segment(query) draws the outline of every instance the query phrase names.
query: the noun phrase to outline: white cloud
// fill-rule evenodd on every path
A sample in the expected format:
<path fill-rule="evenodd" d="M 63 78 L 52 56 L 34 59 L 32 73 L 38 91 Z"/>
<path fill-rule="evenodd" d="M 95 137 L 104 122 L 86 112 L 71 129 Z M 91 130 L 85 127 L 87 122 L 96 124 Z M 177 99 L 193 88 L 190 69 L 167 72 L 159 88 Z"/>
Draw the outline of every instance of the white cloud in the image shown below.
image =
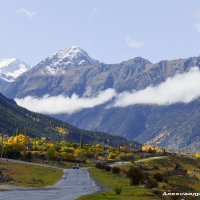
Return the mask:
<path fill-rule="evenodd" d="M 157 86 L 150 86 L 143 90 L 130 92 L 125 92 L 118 95 L 115 101 L 113 106 L 116 107 L 125 107 L 130 105 L 141 104 L 167 105 L 177 103 L 188 103 L 200 97 L 200 73 L 199 69 L 197 67 L 193 68 L 189 71 L 189 72 L 181 74 L 179 74 L 171 78 L 169 78 L 164 82 Z"/>
<path fill-rule="evenodd" d="M 130 48 L 139 48 L 143 46 L 144 45 L 143 42 L 139 41 L 137 41 L 128 36 L 127 36 L 123 39 L 125 40 L 125 44 Z"/>
<path fill-rule="evenodd" d="M 116 94 L 114 89 L 108 89 L 106 90 L 101 92 L 95 97 L 90 97 L 92 98 L 86 97 L 82 98 L 75 94 L 74 94 L 70 97 L 66 97 L 62 95 L 57 96 L 53 96 L 51 97 L 46 95 L 41 98 L 37 98 L 29 96 L 28 96 L 23 99 L 16 99 L 17 104 L 30 110 L 36 112 L 47 114 L 57 114 L 66 113 L 71 114 L 83 110 L 81 109 L 91 108 L 105 103 L 112 99 Z"/>
<path fill-rule="evenodd" d="M 20 14 L 26 16 L 30 18 L 33 18 L 36 14 L 36 12 L 34 11 L 30 11 L 24 8 L 21 8 L 17 10 L 17 14 Z"/>

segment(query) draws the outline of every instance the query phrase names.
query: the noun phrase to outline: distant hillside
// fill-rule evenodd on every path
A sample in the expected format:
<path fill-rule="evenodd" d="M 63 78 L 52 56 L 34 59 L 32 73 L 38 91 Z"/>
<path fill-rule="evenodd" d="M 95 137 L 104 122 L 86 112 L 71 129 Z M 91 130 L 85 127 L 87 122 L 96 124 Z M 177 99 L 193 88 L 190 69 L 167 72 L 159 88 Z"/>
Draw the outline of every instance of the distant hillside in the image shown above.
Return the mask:
<path fill-rule="evenodd" d="M 128 143 L 129 142 L 125 138 L 114 136 L 109 135 L 104 133 L 88 131 L 79 129 L 73 126 L 63 122 L 44 115 L 31 112 L 23 108 L 18 106 L 14 100 L 6 98 L 0 93 L 0 132 L 4 133 L 8 133 L 10 135 L 15 134 L 17 130 L 20 134 L 25 132 L 29 135 L 33 137 L 46 137 L 50 139 L 58 139 L 59 137 L 63 137 L 70 141 L 79 142 L 81 133 L 82 133 L 83 137 L 83 142 L 88 143 L 107 143 L 111 145 L 115 145 L 116 146 Z M 56 130 L 59 126 L 60 127 L 68 131 L 65 136 L 61 136 Z"/>

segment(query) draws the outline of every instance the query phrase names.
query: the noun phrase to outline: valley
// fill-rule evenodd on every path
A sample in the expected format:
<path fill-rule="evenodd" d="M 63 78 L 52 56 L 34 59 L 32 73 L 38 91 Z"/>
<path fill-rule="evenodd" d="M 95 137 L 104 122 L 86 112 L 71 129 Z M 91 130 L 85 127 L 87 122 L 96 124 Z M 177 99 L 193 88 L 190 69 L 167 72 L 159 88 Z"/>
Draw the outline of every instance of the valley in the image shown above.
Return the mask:
<path fill-rule="evenodd" d="M 124 107 L 109 107 L 113 102 L 116 93 L 120 94 L 124 92 L 141 91 L 151 86 L 156 87 L 170 79 L 175 79 L 177 75 L 185 75 L 191 71 L 194 66 L 199 70 L 200 62 L 200 57 L 193 57 L 185 59 L 169 60 L 164 60 L 154 64 L 144 58 L 138 57 L 116 64 L 108 64 L 102 63 L 92 58 L 82 49 L 76 46 L 69 48 L 63 49 L 49 56 L 25 73 L 20 76 L 13 82 L 8 82 L 4 85 L 0 86 L 0 91 L 7 97 L 16 99 L 21 106 L 44 113 L 80 128 L 92 131 L 104 132 L 114 135 L 123 136 L 131 140 L 135 140 L 141 143 L 147 143 L 169 148 L 175 151 L 190 151 L 195 152 L 200 150 L 199 141 L 199 117 L 200 113 L 199 108 L 199 99 L 197 98 L 187 103 L 183 103 L 179 102 L 165 105 L 143 104 L 137 104 Z M 56 105 L 54 110 L 52 102 Z M 92 98 L 94 103 L 89 103 Z M 55 98 L 59 99 L 58 103 Z M 100 93 L 107 91 L 107 93 Z"/>

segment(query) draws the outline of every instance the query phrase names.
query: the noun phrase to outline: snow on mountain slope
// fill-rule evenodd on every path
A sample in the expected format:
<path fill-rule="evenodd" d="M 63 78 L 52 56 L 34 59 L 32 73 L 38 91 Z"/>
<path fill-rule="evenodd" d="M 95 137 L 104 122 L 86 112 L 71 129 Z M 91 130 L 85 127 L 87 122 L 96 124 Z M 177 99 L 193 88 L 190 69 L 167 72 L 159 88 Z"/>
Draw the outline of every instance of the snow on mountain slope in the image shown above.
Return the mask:
<path fill-rule="evenodd" d="M 50 74 L 54 75 L 57 73 L 55 72 L 60 72 L 71 67 L 78 67 L 82 66 L 95 65 L 99 63 L 99 61 L 92 59 L 85 51 L 80 48 L 76 46 L 72 46 L 71 48 L 62 49 L 59 51 L 54 53 L 38 64 L 38 65 L 41 70 L 41 65 L 43 65 L 42 69 L 43 68 L 45 68 L 45 72 L 44 73 L 48 72 Z"/>
<path fill-rule="evenodd" d="M 3 73 L 0 73 L 0 80 L 4 81 L 5 82 L 13 82 L 16 80 L 11 76 L 7 75 Z"/>
<path fill-rule="evenodd" d="M 25 72 L 30 69 L 30 66 L 25 63 L 22 61 L 18 59 L 14 58 L 9 58 L 11 59 L 0 59 L 0 78 L 4 80 L 5 81 L 10 82 L 14 82 L 16 78 Z"/>
<path fill-rule="evenodd" d="M 90 57 L 85 51 L 80 48 L 76 46 L 73 46 L 70 48 L 63 49 L 57 52 L 52 54 L 49 58 L 54 60 L 54 64 L 56 67 L 56 65 L 61 63 L 66 64 L 71 64 L 81 66 L 79 65 L 90 64 L 95 64 L 99 62 L 95 60 Z M 56 59 L 56 63 L 55 61 Z"/>

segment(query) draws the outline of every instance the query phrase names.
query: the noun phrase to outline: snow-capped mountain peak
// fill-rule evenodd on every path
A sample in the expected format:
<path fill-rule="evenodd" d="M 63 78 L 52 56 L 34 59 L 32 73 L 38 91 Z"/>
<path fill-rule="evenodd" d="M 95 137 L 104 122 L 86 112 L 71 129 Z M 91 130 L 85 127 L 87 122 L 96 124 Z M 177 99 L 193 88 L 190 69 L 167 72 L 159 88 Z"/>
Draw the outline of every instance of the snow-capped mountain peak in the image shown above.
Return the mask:
<path fill-rule="evenodd" d="M 11 82 L 15 81 L 16 78 L 31 68 L 31 67 L 24 62 L 18 59 L 14 58 L 11 58 L 7 59 L 0 59 L 0 78 L 6 81 Z"/>
<path fill-rule="evenodd" d="M 59 57 L 57 58 L 63 59 L 67 58 L 72 61 L 75 59 L 77 59 L 79 57 L 84 57 L 89 58 L 88 54 L 83 50 L 77 46 L 73 46 L 70 48 L 62 49 L 59 51 L 53 54 L 53 55 L 57 55 Z"/>
<path fill-rule="evenodd" d="M 16 58 L 11 58 L 7 59 L 0 59 L 0 68 L 3 68 L 8 66 L 8 65 L 16 60 Z"/>
<path fill-rule="evenodd" d="M 76 66 L 93 65 L 99 63 L 98 61 L 91 58 L 87 53 L 87 52 L 77 46 L 73 46 L 70 48 L 66 48 L 54 53 L 43 62 L 45 62 L 48 60 L 50 64 L 50 67 L 55 67 L 57 68 L 69 66 Z"/>

